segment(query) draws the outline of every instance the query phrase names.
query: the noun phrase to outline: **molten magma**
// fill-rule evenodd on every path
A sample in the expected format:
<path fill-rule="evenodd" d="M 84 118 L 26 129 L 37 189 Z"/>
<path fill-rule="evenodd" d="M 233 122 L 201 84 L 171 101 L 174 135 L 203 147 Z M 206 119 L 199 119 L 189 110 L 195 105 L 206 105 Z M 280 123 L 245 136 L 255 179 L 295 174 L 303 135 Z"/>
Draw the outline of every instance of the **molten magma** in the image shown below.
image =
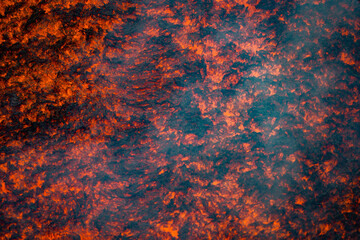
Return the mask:
<path fill-rule="evenodd" d="M 360 206 L 360 3 L 356 0 L 163 0 L 159 1 L 141 0 L 38 0 L 18 1 L 3 0 L 0 9 L 0 239 L 355 239 L 359 236 Z"/>

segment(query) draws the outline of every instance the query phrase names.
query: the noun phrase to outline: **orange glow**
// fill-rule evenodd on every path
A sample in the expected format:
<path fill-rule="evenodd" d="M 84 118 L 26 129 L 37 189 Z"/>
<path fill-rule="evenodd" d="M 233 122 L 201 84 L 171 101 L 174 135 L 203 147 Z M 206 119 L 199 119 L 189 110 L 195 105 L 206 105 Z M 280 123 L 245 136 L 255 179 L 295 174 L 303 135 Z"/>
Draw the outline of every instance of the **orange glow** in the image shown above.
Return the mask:
<path fill-rule="evenodd" d="M 0 7 L 0 236 L 6 239 L 318 239 L 356 239 L 359 219 L 359 171 L 360 75 L 358 2 L 349 0 L 333 1 L 233 0 L 145 1 L 81 0 L 16 1 L 4 0 Z"/>

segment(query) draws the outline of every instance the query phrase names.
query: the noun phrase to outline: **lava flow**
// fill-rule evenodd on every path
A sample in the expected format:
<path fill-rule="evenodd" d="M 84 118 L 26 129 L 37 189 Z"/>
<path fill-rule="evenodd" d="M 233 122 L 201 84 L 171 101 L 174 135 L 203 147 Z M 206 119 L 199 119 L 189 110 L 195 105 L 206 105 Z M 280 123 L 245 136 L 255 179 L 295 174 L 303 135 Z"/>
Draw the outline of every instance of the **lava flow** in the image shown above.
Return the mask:
<path fill-rule="evenodd" d="M 360 234 L 360 2 L 355 0 L 73 0 L 1 0 L 0 12 L 0 239 L 273 239 L 358 239 Z"/>

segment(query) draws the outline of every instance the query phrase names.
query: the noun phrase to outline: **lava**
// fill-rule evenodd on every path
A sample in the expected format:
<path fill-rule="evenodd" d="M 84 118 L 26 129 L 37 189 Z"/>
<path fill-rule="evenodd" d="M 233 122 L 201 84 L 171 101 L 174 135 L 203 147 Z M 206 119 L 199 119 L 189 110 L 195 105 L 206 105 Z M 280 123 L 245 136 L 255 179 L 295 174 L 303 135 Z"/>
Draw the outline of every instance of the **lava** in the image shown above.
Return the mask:
<path fill-rule="evenodd" d="M 360 2 L 355 0 L 292 0 L 189 0 L 183 1 L 53 0 L 5 1 L 0 6 L 0 239 L 309 239 L 313 238 L 336 239 L 356 239 L 359 234 L 360 205 L 360 104 L 359 100 L 360 78 Z"/>

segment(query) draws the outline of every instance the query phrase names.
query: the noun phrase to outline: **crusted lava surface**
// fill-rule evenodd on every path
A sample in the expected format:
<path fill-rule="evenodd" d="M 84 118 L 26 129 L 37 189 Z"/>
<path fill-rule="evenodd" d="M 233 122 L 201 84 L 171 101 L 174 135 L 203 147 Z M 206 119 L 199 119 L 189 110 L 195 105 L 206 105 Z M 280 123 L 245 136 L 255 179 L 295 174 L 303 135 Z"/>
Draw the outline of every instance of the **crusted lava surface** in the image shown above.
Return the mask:
<path fill-rule="evenodd" d="M 152 0 L 1 0 L 0 12 L 0 239 L 355 239 L 359 237 L 360 199 L 360 2 L 355 0 Z"/>

